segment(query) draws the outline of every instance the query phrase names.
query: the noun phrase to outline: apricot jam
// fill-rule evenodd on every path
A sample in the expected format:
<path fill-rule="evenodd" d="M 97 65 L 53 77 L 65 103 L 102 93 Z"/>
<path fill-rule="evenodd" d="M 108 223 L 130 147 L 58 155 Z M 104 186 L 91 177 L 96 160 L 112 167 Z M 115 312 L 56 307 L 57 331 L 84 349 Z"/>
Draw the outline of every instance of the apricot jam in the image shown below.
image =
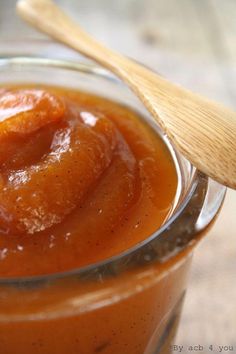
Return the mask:
<path fill-rule="evenodd" d="M 136 112 L 117 103 L 87 93 L 54 87 L 34 86 L 11 86 L 0 90 L 0 277 L 9 277 L 39 275 L 65 271 L 101 261 L 128 249 L 148 237 L 164 223 L 172 211 L 177 189 L 177 175 L 175 166 L 168 148 L 155 131 L 142 120 Z"/>

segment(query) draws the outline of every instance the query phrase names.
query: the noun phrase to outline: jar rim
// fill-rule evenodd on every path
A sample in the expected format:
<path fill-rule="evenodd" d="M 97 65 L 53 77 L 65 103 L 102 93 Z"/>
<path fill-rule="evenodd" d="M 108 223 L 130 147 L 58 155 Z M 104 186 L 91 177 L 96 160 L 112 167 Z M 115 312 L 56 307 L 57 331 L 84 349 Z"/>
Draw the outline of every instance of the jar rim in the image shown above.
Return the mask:
<path fill-rule="evenodd" d="M 42 283 L 54 281 L 74 276 L 84 279 L 99 278 L 107 276 L 117 274 L 125 270 L 130 269 L 138 264 L 145 264 L 159 260 L 160 262 L 162 250 L 167 250 L 168 257 L 162 257 L 162 262 L 177 254 L 196 240 L 195 237 L 185 236 L 185 241 L 181 240 L 180 235 L 174 235 L 173 224 L 180 226 L 178 220 L 182 217 L 182 222 L 186 222 L 185 227 L 189 226 L 186 221 L 186 216 L 192 213 L 188 214 L 191 208 L 196 209 L 196 201 L 192 200 L 197 197 L 200 204 L 199 211 L 194 217 L 198 217 L 205 200 L 210 179 L 202 173 L 189 164 L 193 170 L 191 181 L 186 194 L 180 204 L 167 220 L 160 228 L 140 242 L 119 254 L 89 265 L 61 272 L 51 274 L 31 276 L 4 278 L 0 278 L 0 285 L 29 286 L 37 286 Z M 113 83 L 124 87 L 124 83 L 107 70 L 100 67 L 89 62 L 77 62 L 73 60 L 55 59 L 31 56 L 6 55 L 0 58 L 0 70 L 7 66 L 28 66 L 28 65 L 49 67 L 76 71 L 85 74 L 98 76 Z M 166 139 L 167 146 L 172 149 L 177 156 L 177 160 L 181 156 L 174 148 L 170 142 Z M 168 235 L 173 238 L 169 244 Z M 197 231 L 191 230 L 196 236 Z"/>

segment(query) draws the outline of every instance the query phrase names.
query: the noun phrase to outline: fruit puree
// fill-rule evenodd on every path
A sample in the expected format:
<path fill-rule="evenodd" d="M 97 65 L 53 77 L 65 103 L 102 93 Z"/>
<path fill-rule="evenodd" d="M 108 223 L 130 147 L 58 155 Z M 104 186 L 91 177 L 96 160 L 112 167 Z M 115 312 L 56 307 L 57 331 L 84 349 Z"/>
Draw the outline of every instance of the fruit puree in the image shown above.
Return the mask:
<path fill-rule="evenodd" d="M 161 226 L 172 211 L 177 189 L 177 176 L 175 166 L 168 148 L 156 132 L 141 119 L 137 113 L 126 107 L 100 97 L 87 93 L 54 87 L 21 85 L 0 89 L 0 160 L 1 164 L 0 181 L 0 277 L 10 277 L 40 275 L 66 271 L 97 262 L 118 254 L 145 239 Z"/>

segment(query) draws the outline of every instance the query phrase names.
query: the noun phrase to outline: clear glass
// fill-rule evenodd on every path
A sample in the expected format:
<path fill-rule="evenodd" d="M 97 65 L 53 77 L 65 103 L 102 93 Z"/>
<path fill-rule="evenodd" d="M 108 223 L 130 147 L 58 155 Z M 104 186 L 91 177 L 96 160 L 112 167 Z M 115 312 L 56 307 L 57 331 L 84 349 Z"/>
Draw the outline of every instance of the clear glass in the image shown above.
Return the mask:
<path fill-rule="evenodd" d="M 208 178 L 197 170 L 187 161 L 177 153 L 166 137 L 156 125 L 148 113 L 130 90 L 106 70 L 87 63 L 77 63 L 64 60 L 55 60 L 30 56 L 28 50 L 28 56 L 1 55 L 0 64 L 0 85 L 12 83 L 42 83 L 89 91 L 112 99 L 135 109 L 165 140 L 175 161 L 179 177 L 179 186 L 174 211 L 163 227 L 134 247 L 119 255 L 103 262 L 68 272 L 46 276 L 11 279 L 0 279 L 0 352 L 6 354 L 28 354 L 32 353 L 47 354 L 91 354 L 95 353 L 110 354 L 166 354 L 171 352 L 171 344 L 177 328 L 186 288 L 187 276 L 191 262 L 191 256 L 196 245 L 216 217 L 224 199 L 225 188 Z"/>

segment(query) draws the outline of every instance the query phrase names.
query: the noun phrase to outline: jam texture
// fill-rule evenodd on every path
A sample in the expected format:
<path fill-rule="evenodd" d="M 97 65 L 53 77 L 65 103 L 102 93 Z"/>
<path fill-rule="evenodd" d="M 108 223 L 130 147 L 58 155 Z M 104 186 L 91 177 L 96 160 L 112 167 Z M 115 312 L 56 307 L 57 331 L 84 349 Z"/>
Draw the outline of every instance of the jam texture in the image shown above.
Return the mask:
<path fill-rule="evenodd" d="M 65 271 L 102 260 L 126 250 L 146 238 L 161 226 L 172 210 L 177 187 L 177 177 L 174 163 L 166 145 L 152 128 L 147 125 L 139 115 L 128 108 L 103 98 L 86 93 L 52 87 L 23 87 L 0 88 L 0 277 L 35 275 Z"/>

